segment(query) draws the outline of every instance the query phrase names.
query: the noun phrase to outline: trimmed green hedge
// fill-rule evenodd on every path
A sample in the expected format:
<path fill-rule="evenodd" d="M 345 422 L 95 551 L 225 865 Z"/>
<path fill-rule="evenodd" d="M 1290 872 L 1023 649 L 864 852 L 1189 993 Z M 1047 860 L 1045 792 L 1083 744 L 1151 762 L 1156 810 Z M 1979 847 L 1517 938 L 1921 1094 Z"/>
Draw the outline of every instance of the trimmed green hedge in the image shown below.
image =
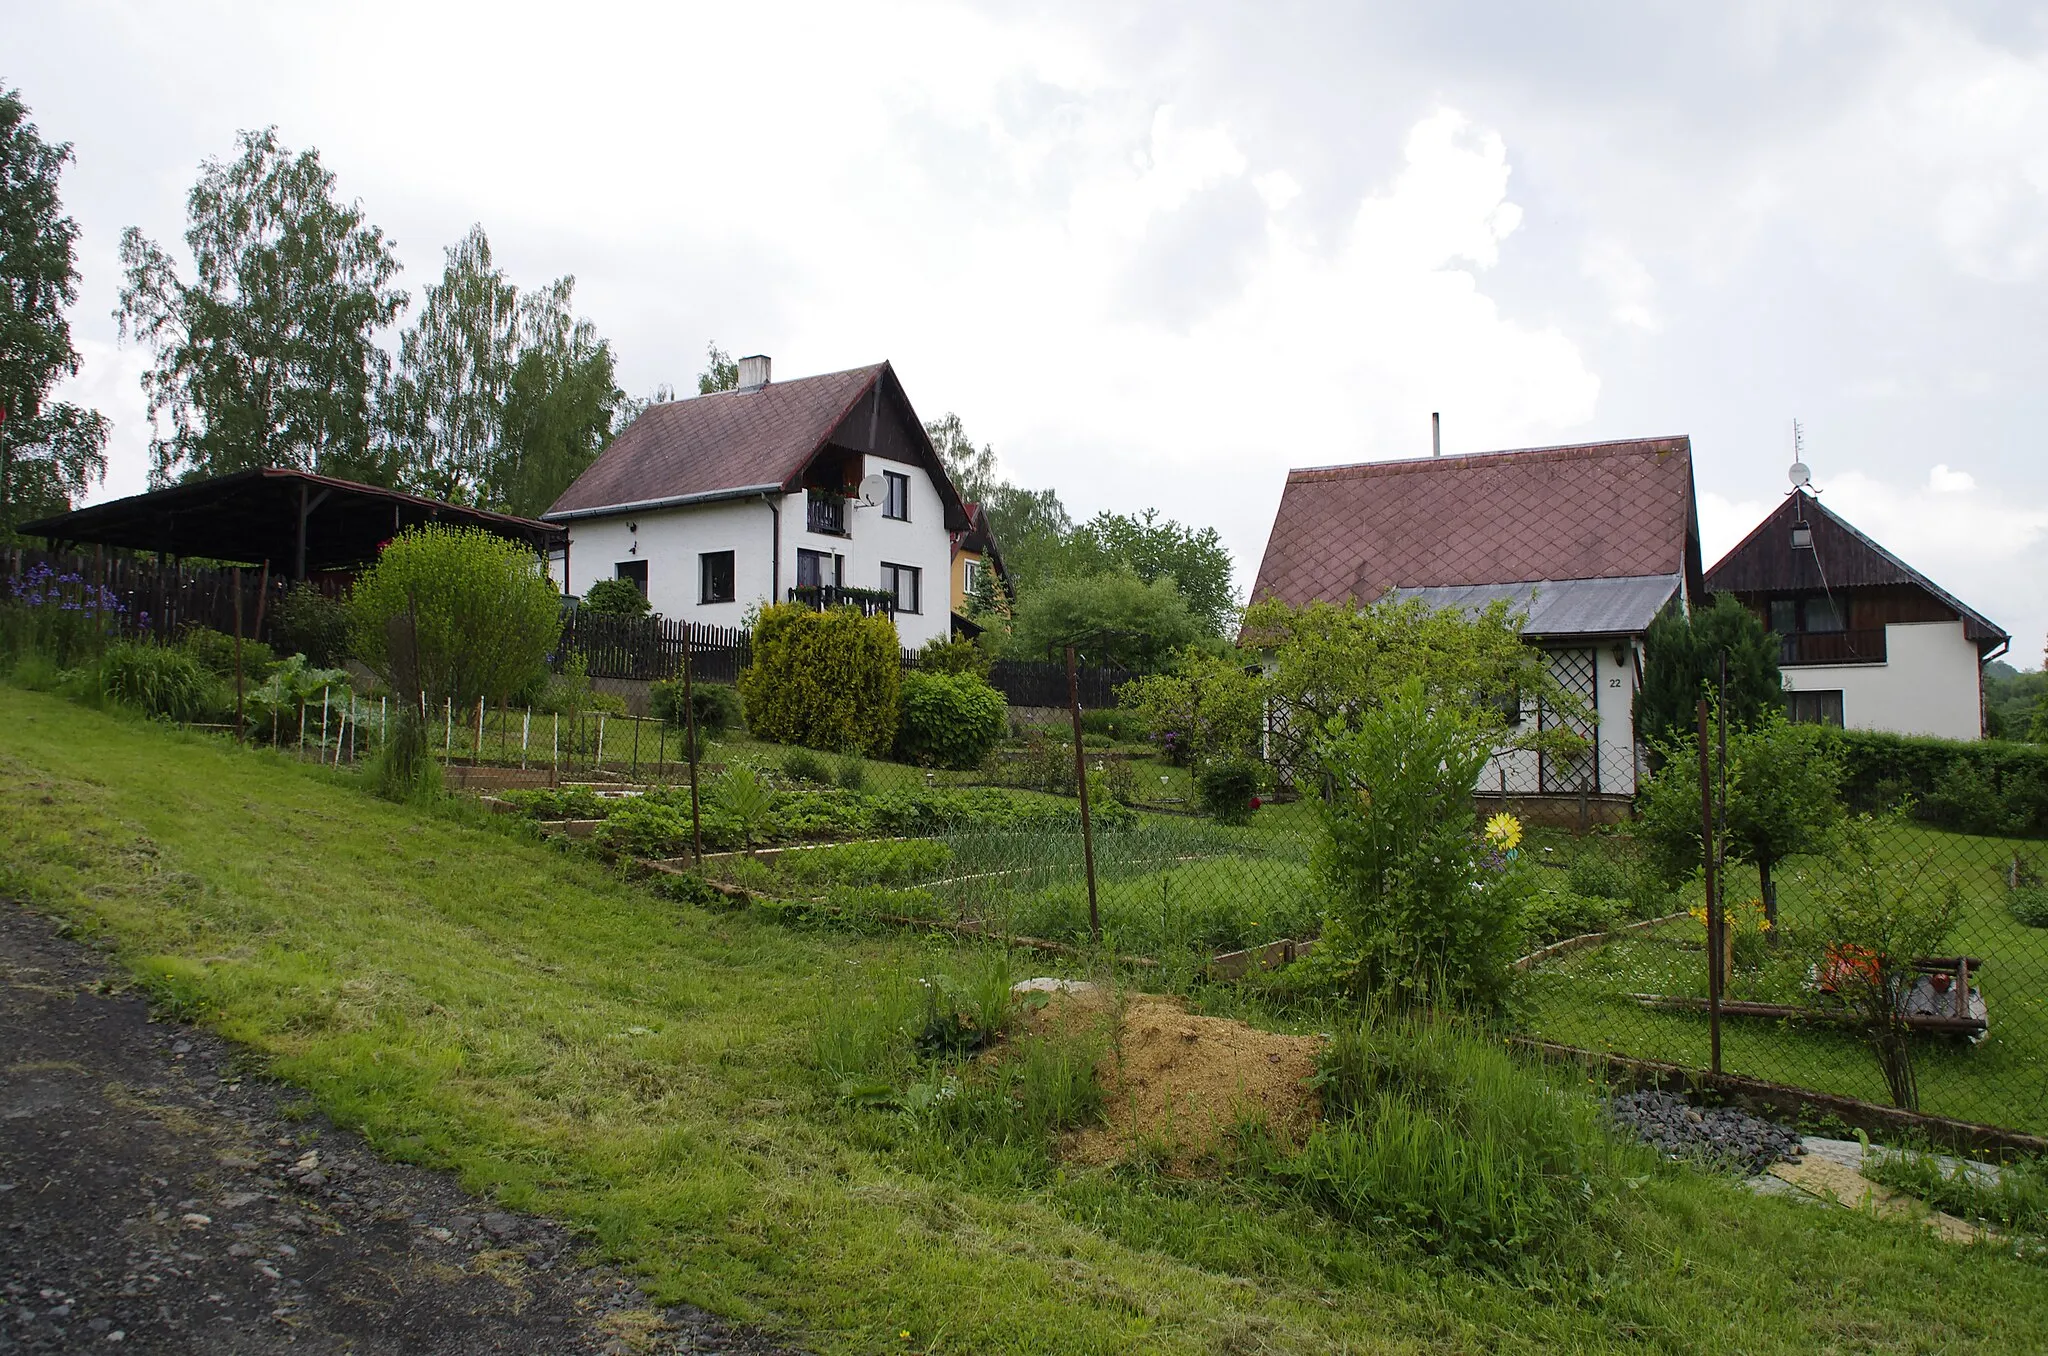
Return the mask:
<path fill-rule="evenodd" d="M 2048 837 L 2048 746 L 1999 740 L 1959 741 L 1867 731 L 1827 729 L 1824 739 L 1841 752 L 1847 771 L 1843 791 L 1854 809 L 1882 811 L 1911 800 L 1913 817 L 1948 829 L 1999 836 Z"/>
<path fill-rule="evenodd" d="M 896 746 L 899 760 L 961 770 L 978 768 L 1008 731 L 1008 711 L 1003 694 L 973 673 L 909 671 L 902 676 Z"/>

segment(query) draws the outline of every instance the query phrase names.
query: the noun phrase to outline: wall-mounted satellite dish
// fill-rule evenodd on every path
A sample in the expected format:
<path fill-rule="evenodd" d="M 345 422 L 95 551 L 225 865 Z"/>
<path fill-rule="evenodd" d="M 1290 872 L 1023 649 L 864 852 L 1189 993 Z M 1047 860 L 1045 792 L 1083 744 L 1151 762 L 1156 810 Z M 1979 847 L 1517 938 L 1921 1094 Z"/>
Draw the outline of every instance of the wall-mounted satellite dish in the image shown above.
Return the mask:
<path fill-rule="evenodd" d="M 1788 470 L 1788 478 L 1795 489 L 1805 489 L 1810 485 L 1811 479 L 1810 470 L 1807 465 L 1799 461 L 1795 461 Z"/>
<path fill-rule="evenodd" d="M 887 487 L 884 475 L 877 473 L 866 476 L 860 483 L 859 490 L 861 502 L 868 507 L 878 506 L 883 500 Z"/>

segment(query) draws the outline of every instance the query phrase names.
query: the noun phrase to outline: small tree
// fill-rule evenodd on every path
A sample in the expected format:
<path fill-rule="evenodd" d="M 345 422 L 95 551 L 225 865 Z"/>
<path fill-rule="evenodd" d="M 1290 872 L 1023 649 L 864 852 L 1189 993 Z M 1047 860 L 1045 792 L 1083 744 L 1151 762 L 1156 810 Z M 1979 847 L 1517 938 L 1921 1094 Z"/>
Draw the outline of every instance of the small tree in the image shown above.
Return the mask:
<path fill-rule="evenodd" d="M 1168 763 L 1188 767 L 1207 760 L 1237 760 L 1258 755 L 1265 714 L 1266 686 L 1250 657 L 1234 650 L 1220 657 L 1191 646 L 1183 651 L 1173 672 L 1148 675 L 1121 686 L 1117 691 L 1118 706 L 1132 713 L 1150 732 Z"/>
<path fill-rule="evenodd" d="M 1711 607 L 1687 614 L 1674 603 L 1655 619 L 1646 634 L 1643 685 L 1635 701 L 1636 729 L 1652 747 L 1675 742 L 1694 726 L 1697 700 L 1719 682 L 1720 654 L 1728 653 L 1728 682 L 1724 698 L 1731 725 L 1750 726 L 1767 710 L 1782 710 L 1783 695 L 1776 640 L 1753 613 L 1730 594 L 1720 594 Z"/>
<path fill-rule="evenodd" d="M 831 751 L 859 751 L 885 757 L 896 732 L 901 674 L 900 647 L 893 622 L 883 616 L 870 617 L 851 607 L 816 612 L 797 604 L 777 604 L 762 608 L 753 630 L 753 659 L 738 682 L 749 730 L 761 738 Z"/>
<path fill-rule="evenodd" d="M 1434 700 L 1420 679 L 1408 679 L 1350 727 L 1325 740 L 1317 749 L 1335 792 L 1322 807 L 1324 834 L 1313 859 L 1329 901 L 1328 925 L 1317 950 L 1318 967 L 1339 966 L 1357 997 L 1391 993 L 1405 1000 L 1492 1004 L 1504 994 L 1518 921 L 1530 888 L 1520 864 L 1504 851 L 1489 851 L 1477 828 L 1472 789 L 1490 753 L 1490 732 L 1468 707 Z"/>
<path fill-rule="evenodd" d="M 1914 959 L 1939 953 L 1948 943 L 1962 909 L 1960 886 L 1940 870 L 1933 851 L 1912 852 L 1896 841 L 1885 842 L 1884 823 L 1865 815 L 1843 821 L 1831 835 L 1826 860 L 1799 875 L 1816 904 L 1817 971 L 1865 1028 L 1895 1105 L 1917 1110 L 1917 1082 L 1912 1058 L 1911 1031 L 1902 1010 L 1917 978 Z"/>
<path fill-rule="evenodd" d="M 418 681 L 430 705 L 451 699 L 458 703 L 501 699 L 542 677 L 561 632 L 560 595 L 529 548 L 477 529 L 432 526 L 407 530 L 387 545 L 376 563 L 357 581 L 349 600 L 352 639 L 357 657 L 389 682 L 393 656 L 389 624 L 400 617 L 416 635 Z"/>
<path fill-rule="evenodd" d="M 1017 654 L 1037 658 L 1073 643 L 1093 662 L 1107 662 L 1140 672 L 1157 669 L 1201 634 L 1202 627 L 1170 578 L 1159 578 L 1148 584 L 1126 569 L 1055 580 L 1024 596 L 1018 606 L 1011 648 Z"/>
<path fill-rule="evenodd" d="M 600 580 L 592 584 L 583 598 L 582 607 L 590 612 L 601 615 L 639 618 L 647 616 L 651 609 L 649 601 L 633 581 L 620 578 Z"/>

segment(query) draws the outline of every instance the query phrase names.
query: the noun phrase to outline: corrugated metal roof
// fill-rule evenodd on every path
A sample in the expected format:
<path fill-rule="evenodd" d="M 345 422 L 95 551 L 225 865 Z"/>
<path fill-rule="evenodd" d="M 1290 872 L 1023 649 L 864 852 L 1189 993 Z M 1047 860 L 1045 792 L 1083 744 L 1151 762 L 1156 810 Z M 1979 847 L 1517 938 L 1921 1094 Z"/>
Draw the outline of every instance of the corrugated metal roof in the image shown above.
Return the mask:
<path fill-rule="evenodd" d="M 1482 584 L 1395 590 L 1392 595 L 1401 601 L 1419 600 L 1434 609 L 1463 608 L 1476 612 L 1504 598 L 1527 617 L 1523 634 L 1533 639 L 1641 634 L 1681 587 L 1681 575 L 1673 574 L 1609 578 L 1531 581 L 1506 584 Z"/>

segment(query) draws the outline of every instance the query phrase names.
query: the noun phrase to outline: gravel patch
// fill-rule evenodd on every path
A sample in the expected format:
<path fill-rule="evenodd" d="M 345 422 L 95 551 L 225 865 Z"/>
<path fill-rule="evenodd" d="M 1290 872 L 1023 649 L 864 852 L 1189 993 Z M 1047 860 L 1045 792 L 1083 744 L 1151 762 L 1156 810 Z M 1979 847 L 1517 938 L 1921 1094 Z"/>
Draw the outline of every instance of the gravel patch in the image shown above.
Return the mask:
<path fill-rule="evenodd" d="M 241 1050 L 204 1030 L 156 1019 L 101 955 L 64 936 L 47 920 L 0 899 L 0 1260 L 0 1354 L 119 1350 L 251 1356 L 276 1352 L 487 1353 L 730 1353 L 734 1356 L 787 1356 L 788 1350 L 762 1333 L 687 1307 L 657 1307 L 617 1270 L 581 1263 L 583 1242 L 557 1221 L 513 1212 L 467 1194 L 451 1176 L 381 1159 L 361 1138 L 331 1125 L 297 1089 L 265 1079 Z"/>
<path fill-rule="evenodd" d="M 1610 1104 L 1616 1122 L 1658 1148 L 1667 1157 L 1689 1159 L 1707 1166 L 1752 1175 L 1762 1172 L 1775 1162 L 1794 1159 L 1804 1151 L 1799 1133 L 1778 1123 L 1734 1108 L 1698 1109 L 1677 1094 L 1646 1090 L 1620 1094 Z"/>

